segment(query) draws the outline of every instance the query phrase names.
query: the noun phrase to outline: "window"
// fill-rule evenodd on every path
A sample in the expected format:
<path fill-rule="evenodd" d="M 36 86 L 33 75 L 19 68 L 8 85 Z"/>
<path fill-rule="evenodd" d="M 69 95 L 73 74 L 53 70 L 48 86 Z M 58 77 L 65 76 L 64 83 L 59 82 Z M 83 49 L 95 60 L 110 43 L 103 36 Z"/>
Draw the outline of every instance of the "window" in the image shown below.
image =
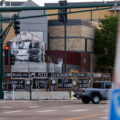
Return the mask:
<path fill-rule="evenodd" d="M 105 87 L 106 89 L 110 89 L 112 86 L 112 84 L 108 82 L 109 83 L 105 83 Z"/>

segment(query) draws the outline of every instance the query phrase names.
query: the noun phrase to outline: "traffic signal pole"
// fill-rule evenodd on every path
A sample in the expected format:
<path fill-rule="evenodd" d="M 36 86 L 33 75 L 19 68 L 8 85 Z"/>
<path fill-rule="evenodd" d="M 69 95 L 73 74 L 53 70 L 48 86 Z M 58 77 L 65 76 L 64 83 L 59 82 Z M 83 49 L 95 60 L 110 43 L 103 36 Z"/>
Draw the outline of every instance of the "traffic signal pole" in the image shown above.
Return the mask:
<path fill-rule="evenodd" d="M 64 73 L 66 73 L 66 69 L 67 59 L 67 45 L 66 42 L 67 44 L 66 38 L 66 34 L 67 30 L 66 32 L 67 24 L 65 20 L 64 27 Z"/>
<path fill-rule="evenodd" d="M 3 99 L 3 92 L 2 88 L 3 74 L 3 47 L 2 38 L 0 38 L 0 99 Z M 0 22 L 0 26 L 2 25 Z M 0 31 L 1 33 L 1 29 Z M 3 27 L 1 27 L 1 28 L 2 28 Z"/>
<path fill-rule="evenodd" d="M 3 21 L 0 21 L 0 99 L 3 99 L 4 97 L 2 86 L 3 76 L 3 43 L 7 35 L 7 34 L 9 31 L 12 25 L 12 23 L 11 21 L 7 28 L 3 31 L 2 22 Z M 0 19 L 2 19 L 2 12 L 0 15 Z M 3 0 L 1 2 L 1 7 L 3 3 Z"/>
<path fill-rule="evenodd" d="M 64 71 L 66 74 L 67 70 L 66 66 L 67 62 L 67 38 L 66 40 L 67 32 L 67 12 L 66 14 L 67 10 L 66 8 L 65 12 L 65 16 L 64 29 L 64 62 L 65 60 L 64 67 Z M 67 0 L 65 0 L 66 4 L 65 4 L 67 8 Z"/>
<path fill-rule="evenodd" d="M 2 87 L 3 75 L 3 43 L 11 27 L 13 23 L 13 21 L 10 22 L 10 23 L 4 31 L 3 30 L 2 25 L 2 21 L 0 21 L 0 99 L 1 99 L 5 98 L 2 96 L 4 96 Z M 2 19 L 2 14 L 0 14 L 0 19 Z M 1 5 L 2 7 L 2 2 Z M 17 30 L 17 32 L 18 32 L 18 31 Z"/>
<path fill-rule="evenodd" d="M 3 74 L 3 43 L 11 27 L 13 23 L 13 21 L 11 21 L 7 28 L 3 31 L 2 24 L 2 22 L 0 22 L 0 99 L 3 99 L 3 92 L 2 88 Z M 2 18 L 2 15 L 0 15 L 0 18 Z"/>
<path fill-rule="evenodd" d="M 66 31 L 67 23 L 67 0 L 63 1 L 59 1 L 59 6 L 62 7 L 66 7 L 66 8 L 62 9 L 59 9 L 58 14 L 59 12 L 58 19 L 58 20 L 64 24 L 64 62 L 63 71 L 65 74 L 67 70 L 66 70 L 67 56 L 66 51 L 67 53 L 67 46 L 66 42 L 67 44 L 66 39 Z"/>
<path fill-rule="evenodd" d="M 3 99 L 3 92 L 2 88 L 3 74 L 3 44 L 2 37 L 0 37 L 0 99 Z M 1 34 L 3 30 L 2 27 L 2 21 L 0 23 L 0 34 Z M 1 12 L 0 17 L 2 19 L 2 14 Z M 2 5 L 3 0 L 1 2 L 1 7 Z"/>

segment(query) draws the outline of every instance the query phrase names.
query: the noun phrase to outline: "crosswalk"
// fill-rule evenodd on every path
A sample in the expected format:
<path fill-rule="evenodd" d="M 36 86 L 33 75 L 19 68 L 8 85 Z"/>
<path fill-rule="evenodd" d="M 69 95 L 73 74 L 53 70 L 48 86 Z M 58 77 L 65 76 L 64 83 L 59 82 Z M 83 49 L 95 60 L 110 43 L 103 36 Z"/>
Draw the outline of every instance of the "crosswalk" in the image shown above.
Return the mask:
<path fill-rule="evenodd" d="M 8 115 L 23 114 L 24 114 L 24 115 L 29 113 L 31 111 L 33 113 L 42 115 L 43 113 L 43 115 L 59 113 L 60 113 L 62 109 L 63 113 L 65 111 L 66 113 L 66 111 L 71 114 L 72 112 L 74 115 L 78 115 L 80 112 L 81 116 L 83 113 L 84 115 L 90 112 L 91 112 L 91 108 L 87 107 L 80 109 L 79 108 L 79 107 L 75 109 L 72 108 L 72 106 L 60 106 L 59 108 L 55 106 L 52 106 L 52 110 L 50 107 L 49 109 L 45 108 L 43 109 L 39 106 L 33 105 L 35 106 L 27 106 L 27 108 L 25 109 L 17 109 L 11 106 L 2 106 L 2 112 L 1 110 L 0 114 L 5 116 Z M 100 116 L 99 119 L 100 120 L 108 120 L 108 119 L 107 115 L 102 115 L 104 116 Z M 105 108 L 102 112 L 102 113 L 107 114 L 108 110 L 105 110 Z M 9 118 L 1 118 L 0 116 L 0 120 L 6 120 Z"/>

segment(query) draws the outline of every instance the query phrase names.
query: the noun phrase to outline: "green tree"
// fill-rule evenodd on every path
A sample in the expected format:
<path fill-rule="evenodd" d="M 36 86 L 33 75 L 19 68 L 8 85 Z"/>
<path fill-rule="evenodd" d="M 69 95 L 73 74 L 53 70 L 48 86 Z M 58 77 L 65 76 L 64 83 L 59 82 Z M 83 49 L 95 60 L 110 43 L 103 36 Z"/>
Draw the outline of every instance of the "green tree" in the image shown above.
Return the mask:
<path fill-rule="evenodd" d="M 100 19 L 99 22 L 99 27 L 101 28 L 97 29 L 96 28 L 95 35 L 95 49 L 96 57 L 97 65 L 100 66 L 108 67 L 109 66 L 113 66 L 114 64 L 115 51 L 116 41 L 117 33 L 118 19 L 118 15 L 114 16 L 105 16 L 105 19 Z"/>

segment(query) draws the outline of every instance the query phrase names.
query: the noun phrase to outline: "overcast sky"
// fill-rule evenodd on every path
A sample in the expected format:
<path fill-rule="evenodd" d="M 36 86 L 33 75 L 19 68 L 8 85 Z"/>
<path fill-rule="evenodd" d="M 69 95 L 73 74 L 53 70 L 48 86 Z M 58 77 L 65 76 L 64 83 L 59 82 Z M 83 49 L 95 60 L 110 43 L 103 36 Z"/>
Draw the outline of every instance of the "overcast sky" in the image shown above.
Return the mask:
<path fill-rule="evenodd" d="M 45 2 L 46 3 L 56 3 L 60 0 L 32 0 L 35 2 L 39 5 L 43 6 Z M 116 1 L 114 0 L 66 0 L 69 2 L 91 2 L 102 1 L 106 1 L 104 2 L 109 1 Z M 7 1 L 28 1 L 26 0 L 4 0 Z M 120 0 L 116 0 L 118 1 Z"/>

